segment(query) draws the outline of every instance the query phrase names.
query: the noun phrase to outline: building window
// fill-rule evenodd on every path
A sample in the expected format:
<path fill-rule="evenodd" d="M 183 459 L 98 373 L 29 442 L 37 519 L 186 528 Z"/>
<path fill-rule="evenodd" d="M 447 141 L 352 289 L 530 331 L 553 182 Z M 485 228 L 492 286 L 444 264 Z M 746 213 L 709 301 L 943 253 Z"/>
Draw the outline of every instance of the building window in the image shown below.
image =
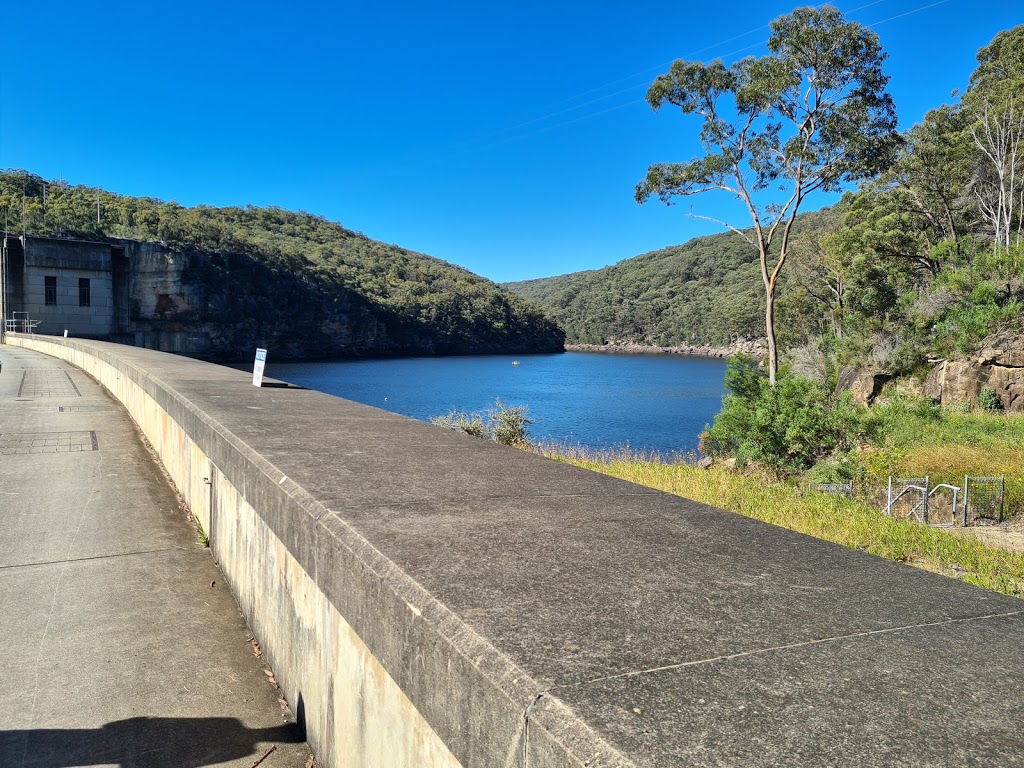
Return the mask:
<path fill-rule="evenodd" d="M 88 307 L 91 303 L 90 279 L 84 278 L 79 278 L 79 305 L 83 307 Z"/>
<path fill-rule="evenodd" d="M 57 280 L 56 276 L 44 276 L 45 300 L 45 305 L 51 306 L 57 304 Z"/>

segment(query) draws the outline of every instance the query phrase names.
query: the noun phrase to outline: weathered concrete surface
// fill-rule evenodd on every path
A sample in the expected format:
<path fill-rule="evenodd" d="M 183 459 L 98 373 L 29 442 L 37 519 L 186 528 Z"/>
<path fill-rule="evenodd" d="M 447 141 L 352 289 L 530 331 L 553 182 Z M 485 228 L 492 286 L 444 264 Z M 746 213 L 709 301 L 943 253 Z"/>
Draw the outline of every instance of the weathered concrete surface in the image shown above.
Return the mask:
<path fill-rule="evenodd" d="M 304 697 L 310 734 L 334 765 L 418 765 L 411 752 L 382 748 L 372 723 L 423 719 L 408 731 L 417 739 L 437 737 L 463 766 L 547 766 L 1024 765 L 1019 725 L 1024 714 L 1024 671 L 1017 648 L 1024 626 L 1024 602 L 727 513 L 314 392 L 252 387 L 245 374 L 147 351 L 94 343 L 55 341 L 53 352 L 102 362 L 114 388 L 145 390 L 216 468 L 215 499 L 206 508 L 216 556 L 241 568 L 231 579 L 291 698 Z M 342 746 L 365 756 L 359 763 Z"/>
<path fill-rule="evenodd" d="M 273 747 L 263 766 L 305 766 L 309 753 L 297 726 L 283 717 L 278 695 L 253 652 L 238 608 L 208 551 L 199 545 L 172 492 L 125 412 L 84 373 L 39 353 L 0 346 L 0 671 L 0 764 L 6 768 L 105 765 L 132 767 L 226 765 L 247 768 Z"/>

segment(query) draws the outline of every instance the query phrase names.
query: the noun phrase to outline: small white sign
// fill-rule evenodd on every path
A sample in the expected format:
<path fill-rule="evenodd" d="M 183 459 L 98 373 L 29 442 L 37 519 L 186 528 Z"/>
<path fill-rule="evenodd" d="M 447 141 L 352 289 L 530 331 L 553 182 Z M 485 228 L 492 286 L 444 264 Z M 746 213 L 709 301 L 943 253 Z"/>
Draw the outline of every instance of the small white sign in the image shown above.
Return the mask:
<path fill-rule="evenodd" d="M 267 349 L 257 348 L 254 366 L 253 377 L 253 385 L 257 387 L 261 387 L 267 353 Z"/>

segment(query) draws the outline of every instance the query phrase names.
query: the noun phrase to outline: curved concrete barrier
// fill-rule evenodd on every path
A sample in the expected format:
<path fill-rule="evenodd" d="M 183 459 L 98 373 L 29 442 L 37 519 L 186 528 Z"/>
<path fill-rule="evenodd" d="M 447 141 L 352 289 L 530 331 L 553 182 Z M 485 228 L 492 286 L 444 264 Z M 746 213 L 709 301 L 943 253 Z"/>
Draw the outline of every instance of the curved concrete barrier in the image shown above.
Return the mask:
<path fill-rule="evenodd" d="M 290 702 L 300 713 L 321 766 L 597 766 L 909 764 L 936 765 L 979 758 L 1006 765 L 1024 764 L 1024 748 L 1017 735 L 1023 674 L 1014 641 L 1024 629 L 1024 603 L 694 503 L 315 392 L 289 388 L 255 388 L 245 373 L 163 353 L 99 342 L 10 335 L 7 341 L 61 358 L 87 371 L 119 399 L 138 424 L 210 538 L 211 548 Z M 969 694 L 971 705 L 960 710 L 954 703 Z"/>

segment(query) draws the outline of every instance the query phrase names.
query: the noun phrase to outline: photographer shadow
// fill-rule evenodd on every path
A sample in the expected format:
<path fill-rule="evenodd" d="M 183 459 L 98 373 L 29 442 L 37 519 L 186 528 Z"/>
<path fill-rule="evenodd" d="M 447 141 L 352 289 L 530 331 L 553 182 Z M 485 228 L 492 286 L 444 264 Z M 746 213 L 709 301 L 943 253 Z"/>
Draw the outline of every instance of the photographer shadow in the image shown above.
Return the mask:
<path fill-rule="evenodd" d="M 0 764 L 6 768 L 67 768 L 74 766 L 117 765 L 121 768 L 195 768 L 264 755 L 276 745 L 301 743 L 305 741 L 304 729 L 298 722 L 267 728 L 249 728 L 236 718 L 192 718 L 134 717 L 109 723 L 94 729 L 46 729 L 0 730 Z"/>

